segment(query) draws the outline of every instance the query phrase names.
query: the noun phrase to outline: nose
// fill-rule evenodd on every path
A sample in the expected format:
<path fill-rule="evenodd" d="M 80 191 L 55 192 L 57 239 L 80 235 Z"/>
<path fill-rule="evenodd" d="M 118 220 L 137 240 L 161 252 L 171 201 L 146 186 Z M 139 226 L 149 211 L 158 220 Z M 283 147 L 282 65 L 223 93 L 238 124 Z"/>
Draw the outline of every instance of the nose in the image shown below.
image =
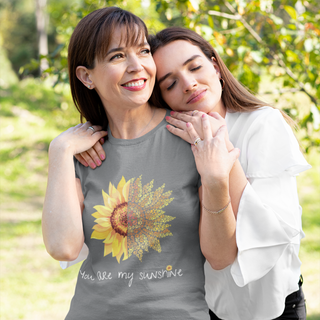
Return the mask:
<path fill-rule="evenodd" d="M 139 72 L 143 70 L 144 69 L 139 58 L 137 56 L 133 56 L 128 59 L 128 63 L 127 72 L 130 73 L 135 72 Z"/>
<path fill-rule="evenodd" d="M 183 79 L 183 92 L 186 93 L 187 93 L 193 90 L 197 87 L 197 81 L 192 77 L 185 76 Z"/>

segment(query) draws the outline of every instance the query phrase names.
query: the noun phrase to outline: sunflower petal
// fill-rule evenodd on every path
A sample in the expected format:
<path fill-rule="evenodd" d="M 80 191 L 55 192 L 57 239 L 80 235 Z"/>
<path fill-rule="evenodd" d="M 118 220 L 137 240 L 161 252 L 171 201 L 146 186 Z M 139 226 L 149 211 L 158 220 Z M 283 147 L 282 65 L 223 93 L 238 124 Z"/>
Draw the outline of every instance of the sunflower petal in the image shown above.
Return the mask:
<path fill-rule="evenodd" d="M 117 199 L 109 198 L 108 201 L 107 205 L 110 207 L 113 207 L 114 208 L 119 204 Z"/>
<path fill-rule="evenodd" d="M 121 249 L 121 245 L 122 241 L 121 240 L 123 239 L 119 238 L 119 236 L 121 237 L 117 232 L 114 239 L 114 240 L 112 244 L 112 249 L 113 257 L 118 255 Z"/>
<path fill-rule="evenodd" d="M 99 218 L 103 217 L 98 211 L 96 212 L 95 212 L 91 215 L 95 218 Z"/>
<path fill-rule="evenodd" d="M 104 202 L 107 207 L 108 201 L 109 197 L 110 198 L 108 194 L 102 190 L 102 194 L 104 201 Z"/>
<path fill-rule="evenodd" d="M 122 194 L 125 202 L 128 202 L 129 191 L 130 185 L 130 179 L 124 186 L 122 190 Z"/>
<path fill-rule="evenodd" d="M 112 244 L 105 244 L 104 247 L 104 256 L 105 256 L 111 253 L 112 251 Z"/>
<path fill-rule="evenodd" d="M 117 189 L 121 194 L 122 192 L 122 190 L 125 184 L 126 184 L 126 181 L 123 175 L 122 178 L 118 184 Z"/>
<path fill-rule="evenodd" d="M 96 209 L 102 216 L 109 217 L 110 217 L 114 209 L 114 206 L 111 206 L 111 207 L 107 205 L 108 206 L 97 205 L 93 208 Z"/>
<path fill-rule="evenodd" d="M 110 197 L 116 200 L 117 200 L 117 204 L 120 204 L 121 202 L 121 195 L 117 189 L 110 183 L 109 186 L 109 193 Z"/>
<path fill-rule="evenodd" d="M 95 220 L 96 223 L 103 227 L 111 227 L 111 225 L 110 218 L 99 218 Z"/>
<path fill-rule="evenodd" d="M 128 259 L 128 255 L 127 242 L 127 237 L 124 237 L 122 242 L 123 252 L 124 250 L 124 255 L 123 260 L 124 260 Z"/>
<path fill-rule="evenodd" d="M 108 230 L 104 232 L 99 232 L 95 230 L 92 232 L 91 239 L 105 240 L 103 239 L 105 239 L 109 236 L 110 230 Z"/>
<path fill-rule="evenodd" d="M 115 231 L 111 228 L 110 227 L 110 232 L 107 236 L 103 242 L 107 244 L 111 244 L 114 240 L 115 235 Z"/>
<path fill-rule="evenodd" d="M 104 227 L 98 224 L 95 224 L 92 228 L 93 230 L 97 230 L 95 231 L 102 233 L 100 232 L 105 232 L 110 229 L 111 230 L 113 229 L 109 227 Z"/>

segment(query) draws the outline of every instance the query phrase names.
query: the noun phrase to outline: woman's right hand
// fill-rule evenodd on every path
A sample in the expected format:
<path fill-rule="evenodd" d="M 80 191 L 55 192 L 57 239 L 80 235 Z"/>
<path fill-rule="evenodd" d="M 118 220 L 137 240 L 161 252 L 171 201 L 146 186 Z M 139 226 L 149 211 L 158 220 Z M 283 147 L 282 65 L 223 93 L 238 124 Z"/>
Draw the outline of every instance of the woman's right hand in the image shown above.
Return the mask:
<path fill-rule="evenodd" d="M 50 150 L 56 150 L 59 152 L 68 150 L 72 155 L 77 155 L 77 160 L 79 155 L 94 147 L 98 144 L 100 139 L 107 135 L 107 131 L 103 131 L 101 126 L 91 125 L 90 121 L 83 124 L 79 124 L 74 127 L 69 128 L 69 129 L 62 133 L 53 140 L 50 145 Z M 99 151 L 99 148 L 96 150 Z M 94 130 L 90 129 L 93 128 Z"/>
<path fill-rule="evenodd" d="M 172 116 L 166 118 L 167 122 L 171 124 L 167 126 L 168 130 L 175 135 L 178 136 L 187 142 L 193 145 L 193 140 L 192 142 L 186 126 L 187 123 L 191 123 L 198 134 L 199 137 L 203 140 L 204 138 L 202 128 L 202 117 L 205 113 L 195 110 L 194 111 L 184 112 L 175 112 L 173 111 L 169 114 Z M 226 125 L 225 119 L 217 112 L 212 112 L 208 118 L 213 136 L 215 135 L 221 126 Z M 228 133 L 226 133 L 225 138 L 226 143 L 229 150 L 234 148 L 229 140 Z"/>

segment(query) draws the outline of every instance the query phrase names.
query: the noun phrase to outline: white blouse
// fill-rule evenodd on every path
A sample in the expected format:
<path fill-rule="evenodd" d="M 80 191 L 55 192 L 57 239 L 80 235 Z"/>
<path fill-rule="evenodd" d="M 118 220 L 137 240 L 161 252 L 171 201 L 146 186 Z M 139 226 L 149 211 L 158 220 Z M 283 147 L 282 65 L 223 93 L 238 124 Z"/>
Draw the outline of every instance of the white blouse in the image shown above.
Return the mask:
<path fill-rule="evenodd" d="M 247 184 L 241 198 L 238 211 L 236 235 L 238 250 L 238 255 L 233 264 L 222 270 L 217 271 L 212 269 L 208 262 L 205 263 L 206 285 L 206 298 L 209 308 L 220 318 L 227 320 L 269 320 L 280 316 L 284 309 L 286 296 L 298 289 L 301 262 L 298 257 L 300 241 L 304 236 L 301 226 L 301 210 L 298 199 L 295 176 L 299 173 L 311 168 L 300 152 L 298 143 L 290 127 L 285 121 L 279 111 L 270 107 L 264 107 L 255 111 L 246 113 L 236 113 L 227 112 L 226 119 L 230 140 L 241 152 L 239 160 L 248 180 Z M 76 261 L 59 262 L 63 269 L 83 260 L 88 256 L 88 249 L 85 243 Z"/>
<path fill-rule="evenodd" d="M 247 113 L 227 113 L 226 120 L 230 140 L 241 152 L 239 160 L 248 180 L 240 201 L 237 218 L 236 236 L 238 249 L 238 255 L 233 264 L 222 270 L 217 271 L 212 269 L 207 261 L 205 265 L 206 283 L 206 300 L 211 310 L 220 318 L 226 320 L 269 320 L 280 316 L 283 312 L 287 295 L 298 290 L 301 263 L 298 256 L 300 241 L 304 236 L 301 225 L 301 210 L 298 199 L 295 175 L 311 167 L 306 161 L 300 152 L 298 143 L 290 127 L 286 122 L 279 111 L 270 107 L 264 107 L 258 110 Z"/>

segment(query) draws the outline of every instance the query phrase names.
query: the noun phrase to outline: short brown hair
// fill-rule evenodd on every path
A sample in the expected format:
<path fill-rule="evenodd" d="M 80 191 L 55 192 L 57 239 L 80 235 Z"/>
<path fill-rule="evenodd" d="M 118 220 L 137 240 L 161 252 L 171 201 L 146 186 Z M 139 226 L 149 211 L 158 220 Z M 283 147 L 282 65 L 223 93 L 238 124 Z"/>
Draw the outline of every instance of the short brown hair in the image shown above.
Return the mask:
<path fill-rule="evenodd" d="M 114 7 L 107 7 L 92 12 L 81 20 L 75 29 L 71 37 L 68 49 L 68 64 L 70 84 L 73 100 L 81 116 L 81 120 L 85 119 L 95 125 L 107 126 L 107 119 L 104 107 L 99 96 L 95 90 L 90 90 L 83 85 L 76 75 L 76 70 L 78 66 L 84 66 L 89 69 L 94 69 L 95 58 L 102 60 L 106 54 L 114 32 L 118 28 L 123 28 L 124 32 L 122 36 L 126 37 L 126 45 L 129 46 L 140 44 L 143 37 L 148 37 L 148 31 L 146 26 L 140 18 L 129 12 L 120 8 Z"/>

